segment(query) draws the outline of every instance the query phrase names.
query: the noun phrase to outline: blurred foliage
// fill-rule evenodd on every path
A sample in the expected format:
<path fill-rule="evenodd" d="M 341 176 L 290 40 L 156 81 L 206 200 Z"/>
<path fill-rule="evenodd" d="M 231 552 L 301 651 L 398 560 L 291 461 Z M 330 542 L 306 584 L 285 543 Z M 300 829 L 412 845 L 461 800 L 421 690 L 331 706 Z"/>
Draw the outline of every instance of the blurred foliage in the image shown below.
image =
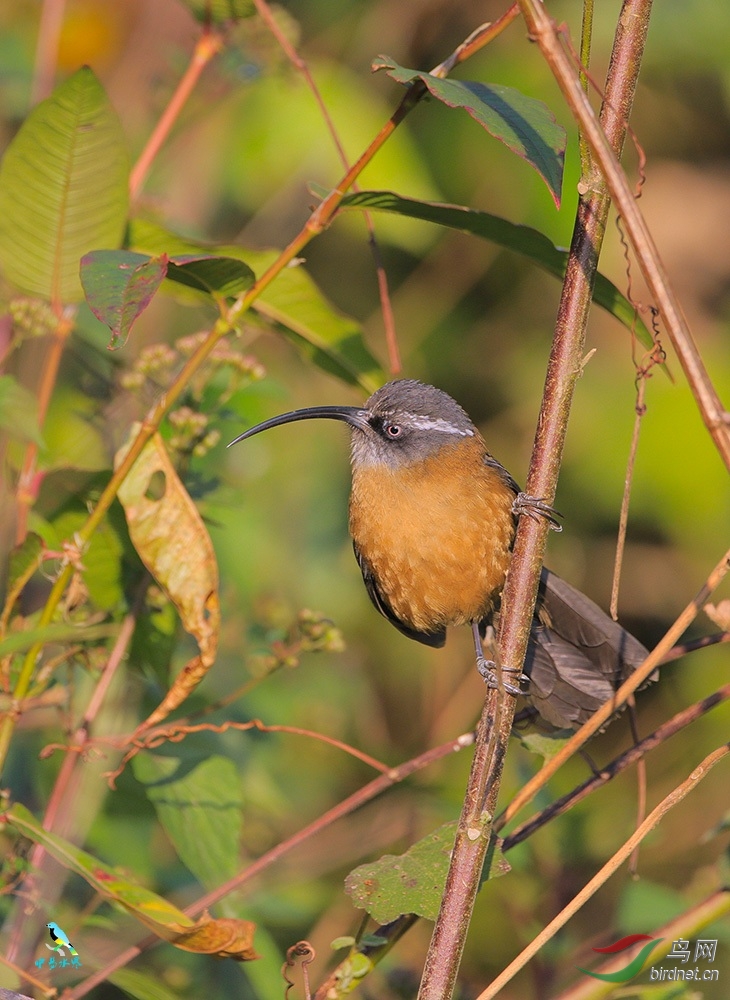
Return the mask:
<path fill-rule="evenodd" d="M 297 405 L 362 402 L 357 376 L 325 365 L 314 335 L 331 323 L 327 348 L 356 344 L 353 364 L 363 387 L 386 376 L 387 360 L 375 269 L 362 217 L 348 211 L 308 245 L 304 267 L 282 275 L 313 310 L 296 323 L 275 291 L 215 351 L 160 430 L 209 533 L 218 560 L 222 625 L 215 665 L 183 708 L 200 721 L 264 722 L 317 731 L 393 765 L 470 729 L 483 700 L 466 630 L 455 631 L 442 652 L 423 648 L 399 635 L 369 606 L 347 536 L 348 446 L 341 427 L 300 424 L 225 450 L 246 425 Z M 179 286 L 153 298 L 119 352 L 106 351 L 110 333 L 83 304 L 74 319 L 45 417 L 27 527 L 44 540 L 49 557 L 24 587 L 14 628 L 35 629 L 59 567 L 73 565 L 73 580 L 53 624 L 83 631 L 45 646 L 28 710 L 14 734 L 3 786 L 40 819 L 59 774 L 61 753 L 38 756 L 49 743 L 69 744 L 127 616 L 135 616 L 134 634 L 92 729 L 96 737 L 128 733 L 161 702 L 173 677 L 197 651 L 131 545 L 121 507 L 115 503 L 85 552 L 73 551 L 74 538 L 108 481 L 114 454 L 219 317 L 217 305 Z M 221 882 L 300 830 L 375 776 L 371 768 L 333 746 L 298 734 L 232 730 L 199 732 L 140 756 L 109 791 L 102 774 L 118 765 L 119 751 L 106 743 L 84 760 L 55 832 L 181 909 Z M 247 2 L 215 5 L 242 18 L 225 27 L 225 45 L 203 74 L 157 158 L 132 211 L 197 245 L 236 244 L 257 275 L 304 225 L 319 189 L 331 190 L 344 171 L 311 93 Z M 438 385 L 460 400 L 519 482 L 525 477 L 559 292 L 559 282 L 517 255 L 477 238 L 411 218 L 374 216 L 379 252 L 388 275 L 404 373 Z M 649 160 L 642 204 L 718 391 L 730 399 L 730 66 L 727 59 L 730 7 L 689 2 L 656 4 L 632 126 Z M 285 949 L 304 937 L 318 949 L 315 980 L 323 979 L 333 938 L 358 932 L 361 916 L 343 890 L 348 871 L 385 853 L 398 854 L 458 814 L 469 762 L 467 751 L 449 756 L 307 841 L 215 907 L 215 916 L 255 921 L 257 961 L 243 965 L 185 954 L 163 943 L 95 989 L 92 996 L 279 997 Z M 726 474 L 670 350 L 674 383 L 658 372 L 649 381 L 634 483 L 620 603 L 622 619 L 646 645 L 656 640 L 699 587 L 727 544 L 730 503 Z M 576 134 L 548 70 L 518 21 L 455 75 L 512 87 L 547 104 L 570 135 L 560 210 L 537 174 L 463 115 L 430 100 L 415 109 L 360 178 L 362 187 L 478 209 L 537 230 L 558 247 L 569 243 L 579 173 Z M 402 88 L 369 66 L 385 50 L 403 65 L 426 71 L 446 57 L 480 22 L 503 13 L 499 3 L 392 4 L 296 0 L 274 11 L 279 25 L 308 63 L 349 158 L 358 157 L 400 100 Z M 589 358 L 577 387 L 556 505 L 565 516 L 565 531 L 550 540 L 549 565 L 606 607 L 636 394 L 631 337 L 613 317 L 594 309 L 589 327 Z M 551 996 L 576 978 L 575 965 L 591 965 L 590 948 L 631 932 L 649 933 L 720 886 L 728 774 L 721 764 L 641 849 L 638 884 L 622 869 L 502 995 L 512 998 Z M 484 885 L 461 969 L 465 995 L 475 995 L 592 875 L 634 828 L 637 791 L 632 773 L 623 775 L 508 854 L 510 874 Z M 60 84 L 89 64 L 118 116 L 133 163 L 169 102 L 199 35 L 201 2 L 68 0 L 53 81 Z M 145 936 L 132 918 L 95 897 L 88 884 L 56 867 L 15 895 L 30 848 L 5 831 L 2 955 L 43 956 L 45 922 L 56 919 L 69 933 L 90 973 Z M 0 409 L 0 545 L 3 589 L 13 591 L 7 563 L 18 525 L 17 485 L 30 442 L 39 442 L 38 399 L 56 322 L 47 305 L 11 284 L 12 268 L 2 277 Z M 37 98 L 34 62 L 41 4 L 8 0 L 0 7 L 0 150 L 9 147 Z M 637 700 L 642 735 L 726 681 L 727 653 L 719 646 L 672 665 Z M 647 763 L 652 806 L 726 737 L 730 711 L 724 705 L 656 751 Z M 363 995 L 388 998 L 414 994 L 431 926 L 421 921 L 363 986 Z M 514 739 L 502 788 L 503 803 L 540 767 L 541 758 Z M 619 4 L 597 5 L 592 73 L 603 80 Z M 626 294 L 627 268 L 617 230 L 611 225 L 600 269 Z M 606 761 L 632 741 L 625 716 L 590 745 L 592 759 Z M 730 926 L 703 927 L 701 937 L 719 938 L 720 983 L 702 987 L 706 998 L 724 997 Z M 539 806 L 585 778 L 586 763 L 575 759 L 553 779 Z M 580 8 L 563 1 L 548 6 L 577 38 Z M 215 827 L 215 851 L 195 857 L 206 827 Z M 632 265 L 632 296 L 649 301 Z M 59 988 L 77 981 L 66 969 L 52 978 Z M 691 634 L 714 631 L 701 616 Z"/>

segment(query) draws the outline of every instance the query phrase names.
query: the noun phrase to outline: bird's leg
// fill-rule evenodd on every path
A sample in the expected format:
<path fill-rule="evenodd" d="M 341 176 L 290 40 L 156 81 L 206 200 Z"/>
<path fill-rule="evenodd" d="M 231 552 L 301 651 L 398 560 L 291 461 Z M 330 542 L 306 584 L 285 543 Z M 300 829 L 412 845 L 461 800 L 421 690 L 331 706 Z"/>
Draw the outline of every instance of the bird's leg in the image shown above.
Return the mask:
<path fill-rule="evenodd" d="M 547 519 L 550 529 L 562 532 L 562 526 L 556 518 L 563 516 L 542 499 L 520 492 L 516 496 L 512 506 L 512 512 L 517 517 L 524 515 L 529 516 L 534 520 Z"/>
<path fill-rule="evenodd" d="M 489 688 L 499 688 L 499 678 L 496 671 L 497 666 L 494 661 L 485 658 L 482 646 L 478 621 L 473 621 L 471 625 L 475 648 L 477 669 Z M 504 681 L 503 682 L 504 689 L 510 694 L 516 696 L 522 693 L 519 687 Z M 517 673 L 515 669 L 502 668 L 503 673 Z M 526 675 L 520 673 L 518 681 L 527 680 Z"/>

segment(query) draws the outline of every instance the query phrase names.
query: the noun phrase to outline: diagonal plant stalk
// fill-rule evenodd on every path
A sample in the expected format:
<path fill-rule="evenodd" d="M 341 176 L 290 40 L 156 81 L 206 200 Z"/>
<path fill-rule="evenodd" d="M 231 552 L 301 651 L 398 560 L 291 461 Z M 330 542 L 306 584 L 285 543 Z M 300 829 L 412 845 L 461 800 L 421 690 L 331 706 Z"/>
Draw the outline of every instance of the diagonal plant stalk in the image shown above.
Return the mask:
<path fill-rule="evenodd" d="M 598 788 L 603 786 L 632 765 L 645 759 L 648 753 L 696 721 L 717 706 L 730 699 L 730 684 L 726 684 L 711 695 L 677 713 L 648 736 L 631 745 L 624 753 L 601 767 L 600 772 L 594 774 L 523 823 L 504 838 L 502 848 L 505 852 L 522 842 L 547 823 L 566 812 Z M 504 813 L 494 823 L 495 830 L 503 829 L 506 821 Z"/>
<path fill-rule="evenodd" d="M 257 281 L 228 308 L 222 307 L 222 314 L 205 340 L 189 358 L 169 388 L 150 409 L 127 453 L 112 475 L 89 517 L 77 534 L 76 540 L 83 549 L 107 513 L 121 484 L 168 411 L 174 404 L 222 338 L 233 331 L 251 305 L 285 268 L 293 262 L 312 239 L 326 229 L 336 215 L 342 199 L 353 183 L 406 116 L 425 94 L 425 85 L 419 80 L 408 86 L 398 107 L 367 148 L 345 174 L 336 186 L 314 210 L 303 228 Z M 499 21 L 479 27 L 434 71 L 434 75 L 444 76 L 454 67 L 468 58 L 499 34 L 513 18 L 510 14 L 511 9 Z M 73 567 L 69 562 L 60 572 L 48 596 L 38 624 L 42 628 L 51 622 L 73 573 Z M 43 644 L 37 643 L 29 650 L 21 667 L 13 693 L 14 698 L 19 701 L 27 695 Z M 8 713 L 0 724 L 0 772 L 4 767 L 16 720 L 14 715 Z"/>
<path fill-rule="evenodd" d="M 224 35 L 210 25 L 205 25 L 197 40 L 189 62 L 172 96 L 149 138 L 130 174 L 129 187 L 130 199 L 133 203 L 138 196 L 154 160 L 168 137 L 174 124 L 209 62 L 220 52 L 224 44 Z"/>
<path fill-rule="evenodd" d="M 514 714 L 514 701 L 500 692 L 488 692 L 479 726 L 477 747 L 469 779 L 441 908 L 435 925 L 419 994 L 419 1000 L 447 1000 L 452 997 L 490 836 L 504 762 Z M 606 189 L 599 175 L 580 197 L 528 478 L 527 493 L 549 500 L 554 496 L 575 381 L 580 373 L 591 296 L 609 205 Z M 502 600 L 502 617 L 499 640 L 501 662 L 513 667 L 524 662 L 548 528 L 547 524 L 523 518 L 518 528 L 511 565 Z M 606 143 L 619 157 L 635 92 L 651 7 L 651 0 L 626 0 L 614 42 L 599 129 Z M 576 75 L 575 86 L 584 95 Z M 488 733 L 492 746 L 486 746 Z"/>
<path fill-rule="evenodd" d="M 570 54 L 566 51 L 563 29 L 558 27 L 538 0 L 518 0 L 531 35 L 538 44 L 593 154 L 596 164 L 596 180 L 601 174 L 621 216 L 645 279 L 658 307 L 705 424 L 725 464 L 730 468 L 730 419 L 710 378 L 653 240 L 609 137 L 601 126 L 583 89 Z"/>

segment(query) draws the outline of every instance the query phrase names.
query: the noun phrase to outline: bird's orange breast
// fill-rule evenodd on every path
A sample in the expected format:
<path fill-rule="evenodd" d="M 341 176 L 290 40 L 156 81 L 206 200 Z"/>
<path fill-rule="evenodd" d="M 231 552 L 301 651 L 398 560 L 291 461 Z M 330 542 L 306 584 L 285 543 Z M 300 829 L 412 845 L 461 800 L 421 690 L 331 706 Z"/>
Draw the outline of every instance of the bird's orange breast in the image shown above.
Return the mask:
<path fill-rule="evenodd" d="M 395 468 L 380 464 L 354 467 L 349 519 L 350 532 L 362 558 L 369 564 L 379 590 L 398 618 L 418 631 L 429 632 L 483 618 L 492 610 L 495 599 L 503 587 L 515 528 L 512 507 L 514 493 L 494 469 L 484 464 L 485 450 L 481 438 L 470 438 L 442 446 L 437 453 L 423 461 Z"/>

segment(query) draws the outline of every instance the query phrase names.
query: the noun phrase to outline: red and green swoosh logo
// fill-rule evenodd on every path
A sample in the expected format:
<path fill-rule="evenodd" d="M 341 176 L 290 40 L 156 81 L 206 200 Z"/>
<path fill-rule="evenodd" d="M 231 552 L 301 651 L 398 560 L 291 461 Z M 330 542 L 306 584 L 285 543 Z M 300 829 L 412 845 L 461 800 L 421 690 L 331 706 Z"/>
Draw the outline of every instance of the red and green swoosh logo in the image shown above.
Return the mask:
<path fill-rule="evenodd" d="M 641 941 L 647 942 L 633 959 L 623 968 L 611 973 L 598 973 L 577 967 L 582 972 L 598 980 L 614 983 L 626 983 L 640 972 L 649 954 L 654 947 L 662 938 L 653 938 L 645 934 L 633 934 L 623 938 L 611 945 L 603 948 L 594 948 L 593 951 L 603 954 L 617 954 L 626 950 Z"/>

